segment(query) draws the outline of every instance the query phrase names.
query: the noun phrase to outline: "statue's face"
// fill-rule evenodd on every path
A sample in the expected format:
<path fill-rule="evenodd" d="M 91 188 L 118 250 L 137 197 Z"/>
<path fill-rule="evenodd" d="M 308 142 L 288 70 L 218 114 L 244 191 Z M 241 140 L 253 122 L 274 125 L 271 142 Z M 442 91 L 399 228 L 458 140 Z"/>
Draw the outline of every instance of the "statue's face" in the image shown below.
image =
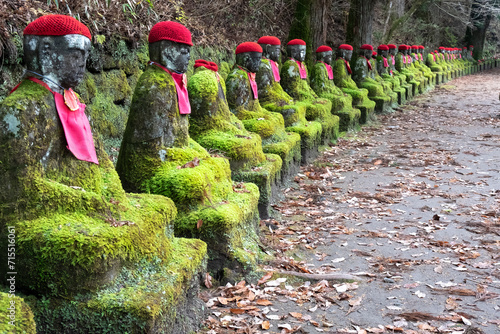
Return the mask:
<path fill-rule="evenodd" d="M 246 52 L 244 55 L 243 62 L 243 66 L 249 71 L 253 73 L 259 72 L 258 71 L 260 67 L 262 57 L 262 53 L 260 52 Z"/>
<path fill-rule="evenodd" d="M 333 56 L 333 51 L 324 51 L 326 52 L 321 52 L 317 54 L 317 59 L 324 62 L 325 63 L 329 65 L 331 65 L 332 60 Z"/>
<path fill-rule="evenodd" d="M 179 73 L 184 73 L 187 71 L 190 58 L 190 50 L 191 48 L 188 44 L 178 43 L 166 40 L 162 40 L 160 46 L 160 63 L 164 66 L 171 71 Z"/>
<path fill-rule="evenodd" d="M 290 45 L 289 47 L 288 45 L 288 50 L 290 57 L 298 61 L 304 62 L 303 61 L 305 60 L 306 50 L 306 46 L 304 45 Z"/>
<path fill-rule="evenodd" d="M 396 54 L 396 49 L 389 49 L 389 54 L 394 55 Z"/>
<path fill-rule="evenodd" d="M 386 57 L 388 56 L 388 52 L 390 51 L 386 50 L 382 50 L 378 49 L 378 54 L 382 56 L 382 57 Z"/>
<path fill-rule="evenodd" d="M 41 36 L 38 38 L 33 38 L 30 46 L 25 52 L 28 59 L 31 59 L 28 64 L 28 69 L 40 71 L 42 75 L 66 89 L 77 86 L 83 79 L 85 71 L 86 62 L 91 44 L 90 39 L 84 36 L 76 34 L 61 36 Z M 53 87 L 49 81 L 50 87 L 56 89 L 59 87 Z"/>
<path fill-rule="evenodd" d="M 373 51 L 371 50 L 361 49 L 361 54 L 365 56 L 366 58 L 370 58 L 372 55 Z"/>
<path fill-rule="evenodd" d="M 348 61 L 350 61 L 352 59 L 353 51 L 354 50 L 346 50 L 346 58 L 344 58 Z"/>
<path fill-rule="evenodd" d="M 280 58 L 281 50 L 281 46 L 279 45 L 261 45 L 264 51 L 263 55 L 268 58 L 276 62 L 278 62 Z"/>

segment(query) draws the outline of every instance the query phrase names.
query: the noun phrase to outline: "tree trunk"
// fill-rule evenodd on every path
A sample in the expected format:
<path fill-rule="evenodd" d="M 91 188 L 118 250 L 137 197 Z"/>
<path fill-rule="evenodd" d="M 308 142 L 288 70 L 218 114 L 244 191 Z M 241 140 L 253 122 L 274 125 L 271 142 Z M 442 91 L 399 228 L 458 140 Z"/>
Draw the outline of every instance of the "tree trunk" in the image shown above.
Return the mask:
<path fill-rule="evenodd" d="M 305 41 L 307 45 L 306 60 L 307 65 L 311 65 L 314 59 L 314 52 L 317 47 L 326 43 L 327 29 L 327 16 L 330 0 L 298 0 L 294 16 L 294 18 L 289 35 L 289 39 L 301 39 Z"/>
<path fill-rule="evenodd" d="M 372 26 L 374 13 L 373 12 L 377 0 L 351 0 L 347 30 L 347 35 L 346 37 L 347 43 L 351 44 L 356 51 L 362 44 L 372 44 Z"/>
<path fill-rule="evenodd" d="M 402 23 L 406 21 L 414 14 L 416 10 L 431 0 L 416 0 L 408 12 L 407 12 L 392 23 L 388 31 L 385 35 L 383 39 L 386 44 L 389 43 L 392 36 L 396 30 Z"/>
<path fill-rule="evenodd" d="M 473 45 L 474 47 L 473 57 L 476 59 L 482 59 L 483 57 L 484 47 L 487 29 L 489 28 L 490 22 L 492 18 L 492 14 L 491 7 L 486 7 L 492 5 L 489 0 L 474 0 L 471 10 L 471 22 L 472 26 L 467 27 L 465 39 L 469 45 Z"/>

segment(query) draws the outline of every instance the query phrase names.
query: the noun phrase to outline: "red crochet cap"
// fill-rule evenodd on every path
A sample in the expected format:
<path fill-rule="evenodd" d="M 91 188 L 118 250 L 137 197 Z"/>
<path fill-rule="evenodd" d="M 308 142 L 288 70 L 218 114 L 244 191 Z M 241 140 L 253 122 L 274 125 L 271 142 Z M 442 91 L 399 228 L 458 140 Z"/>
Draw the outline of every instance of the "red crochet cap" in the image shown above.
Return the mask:
<path fill-rule="evenodd" d="M 262 53 L 263 51 L 262 47 L 258 44 L 254 42 L 246 42 L 239 44 L 236 49 L 235 54 L 238 54 L 248 52 L 258 52 Z"/>
<path fill-rule="evenodd" d="M 79 34 L 91 39 L 91 35 L 89 29 L 82 23 L 70 16 L 62 15 L 47 15 L 40 17 L 32 22 L 24 29 L 23 34 L 26 35 L 57 36 L 62 36 L 72 34 Z"/>
<path fill-rule="evenodd" d="M 404 50 L 408 50 L 408 46 L 403 44 L 401 44 L 400 46 L 399 44 L 398 50 L 402 51 Z"/>
<path fill-rule="evenodd" d="M 341 44 L 338 48 L 338 49 L 343 50 L 353 50 L 353 47 L 351 45 L 345 44 Z"/>
<path fill-rule="evenodd" d="M 363 44 L 361 47 L 361 49 L 366 50 L 373 50 L 373 46 L 368 44 Z"/>
<path fill-rule="evenodd" d="M 387 45 L 382 44 L 378 46 L 379 51 L 380 50 L 384 50 L 387 51 L 389 50 L 389 46 Z"/>
<path fill-rule="evenodd" d="M 372 54 L 372 56 L 377 56 L 377 52 L 373 51 Z"/>
<path fill-rule="evenodd" d="M 396 45 L 392 44 L 389 44 L 387 45 L 389 49 L 396 49 L 397 48 Z"/>
<path fill-rule="evenodd" d="M 424 49 L 426 48 L 422 45 L 419 45 L 418 48 L 419 49 L 423 50 Z"/>
<path fill-rule="evenodd" d="M 324 52 L 333 51 L 331 47 L 325 45 L 321 45 L 323 46 L 318 47 L 316 51 L 316 53 Z"/>
<path fill-rule="evenodd" d="M 418 49 L 419 48 L 418 45 L 413 45 L 412 44 L 411 49 Z"/>
<path fill-rule="evenodd" d="M 300 39 L 294 39 L 290 41 L 286 44 L 289 45 L 306 45 L 306 42 Z"/>
<path fill-rule="evenodd" d="M 186 44 L 190 46 L 193 46 L 192 40 L 191 33 L 185 26 L 180 23 L 171 21 L 162 21 L 154 25 L 151 30 L 148 37 L 148 42 L 152 43 L 163 40 L 169 40 L 174 42 Z"/>
<path fill-rule="evenodd" d="M 445 48 L 441 46 L 440 45 L 439 50 L 444 50 Z"/>
<path fill-rule="evenodd" d="M 209 61 L 201 59 L 199 59 L 195 61 L 194 68 L 203 67 L 204 67 L 215 72 L 219 71 L 218 70 L 218 67 L 216 63 Z"/>
<path fill-rule="evenodd" d="M 463 47 L 463 49 L 467 49 L 467 47 Z"/>
<path fill-rule="evenodd" d="M 281 42 L 277 37 L 273 36 L 261 36 L 257 42 L 259 44 L 278 45 L 281 45 Z"/>
<path fill-rule="evenodd" d="M 469 48 L 471 47 L 475 47 L 472 45 L 470 45 Z"/>

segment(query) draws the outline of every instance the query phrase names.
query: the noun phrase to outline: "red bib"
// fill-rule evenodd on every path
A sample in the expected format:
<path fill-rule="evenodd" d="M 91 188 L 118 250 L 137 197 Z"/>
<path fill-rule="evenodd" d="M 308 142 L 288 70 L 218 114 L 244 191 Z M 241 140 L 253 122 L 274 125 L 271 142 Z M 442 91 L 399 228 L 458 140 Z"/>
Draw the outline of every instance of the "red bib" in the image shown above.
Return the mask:
<path fill-rule="evenodd" d="M 299 68 L 299 72 L 301 80 L 302 79 L 306 79 L 307 77 L 307 72 L 306 72 L 304 64 L 302 62 L 295 60 L 294 60 L 297 64 Z"/>
<path fill-rule="evenodd" d="M 51 90 L 49 86 L 44 82 L 32 77 L 27 78 L 47 89 L 53 94 L 58 115 L 63 127 L 64 132 L 67 143 L 67 147 L 74 156 L 79 160 L 86 161 L 98 164 L 94 143 L 89 122 L 87 117 L 84 112 L 86 105 L 79 102 L 72 90 L 65 91 L 66 99 L 60 94 Z M 18 84 L 10 93 L 14 92 L 19 86 Z M 68 105 L 72 107 L 72 111 Z"/>
<path fill-rule="evenodd" d="M 167 68 L 155 62 L 151 61 L 150 60 L 149 65 L 155 65 L 162 69 L 171 75 L 173 79 L 175 84 L 178 101 L 179 114 L 183 115 L 184 114 L 191 114 L 191 108 L 187 88 L 187 78 L 185 73 L 181 74 L 169 71 Z"/>
<path fill-rule="evenodd" d="M 332 67 L 328 64 L 322 61 L 321 61 L 325 66 L 327 70 L 328 75 L 328 79 L 331 80 L 333 80 L 334 76 L 333 78 L 333 72 Z"/>
<path fill-rule="evenodd" d="M 273 60 L 269 59 L 271 66 L 275 82 L 280 82 L 280 77 L 279 70 L 277 64 Z"/>

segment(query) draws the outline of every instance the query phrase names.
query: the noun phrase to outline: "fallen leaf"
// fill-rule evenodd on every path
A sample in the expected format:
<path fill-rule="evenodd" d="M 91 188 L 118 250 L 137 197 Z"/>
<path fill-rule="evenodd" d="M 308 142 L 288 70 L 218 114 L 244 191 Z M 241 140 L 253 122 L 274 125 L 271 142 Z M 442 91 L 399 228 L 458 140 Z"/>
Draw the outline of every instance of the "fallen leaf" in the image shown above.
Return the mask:
<path fill-rule="evenodd" d="M 202 227 L 203 221 L 204 220 L 200 219 L 197 221 L 197 229 L 200 229 Z"/>
<path fill-rule="evenodd" d="M 200 161 L 199 158 L 195 157 L 192 161 L 190 161 L 183 165 L 176 168 L 180 169 L 189 168 L 193 168 L 197 166 L 199 166 Z"/>
<path fill-rule="evenodd" d="M 261 328 L 265 330 L 268 330 L 270 327 L 270 322 L 266 320 L 267 321 L 263 321 L 261 325 Z"/>
<path fill-rule="evenodd" d="M 212 278 L 209 273 L 206 273 L 204 283 L 206 287 L 210 289 L 211 287 L 212 289 Z"/>
<path fill-rule="evenodd" d="M 272 302 L 266 299 L 258 299 L 256 302 L 257 305 L 266 306 L 272 305 Z"/>
<path fill-rule="evenodd" d="M 257 285 L 263 284 L 264 283 L 270 279 L 272 277 L 273 273 L 274 272 L 268 272 L 258 281 Z"/>
<path fill-rule="evenodd" d="M 304 316 L 301 313 L 293 312 L 288 313 L 293 317 L 297 319 L 300 319 Z"/>
<path fill-rule="evenodd" d="M 231 313 L 236 314 L 241 314 L 245 313 L 245 310 L 241 309 L 237 309 L 231 308 L 230 311 Z"/>

